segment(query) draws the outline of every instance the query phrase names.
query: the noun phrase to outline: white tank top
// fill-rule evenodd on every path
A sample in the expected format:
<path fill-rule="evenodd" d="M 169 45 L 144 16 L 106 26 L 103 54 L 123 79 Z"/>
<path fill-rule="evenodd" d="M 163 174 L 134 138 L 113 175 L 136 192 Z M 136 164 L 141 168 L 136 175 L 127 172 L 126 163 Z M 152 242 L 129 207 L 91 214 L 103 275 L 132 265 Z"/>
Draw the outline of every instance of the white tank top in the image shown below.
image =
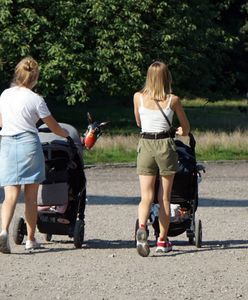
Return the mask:
<path fill-rule="evenodd" d="M 157 133 L 170 130 L 169 129 L 169 125 L 162 113 L 158 108 L 157 110 L 145 108 L 143 102 L 143 97 L 144 96 L 140 95 L 140 101 L 139 112 L 141 123 L 141 132 Z M 163 110 L 165 114 L 168 118 L 171 124 L 172 124 L 173 115 L 174 113 L 170 106 L 171 105 L 172 95 L 170 95 L 168 105 Z"/>

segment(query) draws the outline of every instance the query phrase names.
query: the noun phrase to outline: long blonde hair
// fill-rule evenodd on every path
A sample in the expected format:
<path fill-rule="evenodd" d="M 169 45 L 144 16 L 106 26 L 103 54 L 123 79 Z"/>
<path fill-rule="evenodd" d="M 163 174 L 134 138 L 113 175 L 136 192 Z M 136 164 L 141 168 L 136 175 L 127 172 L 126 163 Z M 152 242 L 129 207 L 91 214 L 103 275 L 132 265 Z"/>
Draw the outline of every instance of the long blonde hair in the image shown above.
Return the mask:
<path fill-rule="evenodd" d="M 147 75 L 145 85 L 142 91 L 142 93 L 146 94 L 152 99 L 161 100 L 165 100 L 167 95 L 171 93 L 172 92 L 171 87 L 172 80 L 170 72 L 166 64 L 162 62 L 158 61 L 156 61 L 150 65 L 147 71 Z"/>
<path fill-rule="evenodd" d="M 21 86 L 26 87 L 32 89 L 35 85 L 38 79 L 39 75 L 39 67 L 37 61 L 35 60 L 31 57 L 26 57 L 23 59 L 16 65 L 14 77 L 12 82 L 12 86 Z"/>

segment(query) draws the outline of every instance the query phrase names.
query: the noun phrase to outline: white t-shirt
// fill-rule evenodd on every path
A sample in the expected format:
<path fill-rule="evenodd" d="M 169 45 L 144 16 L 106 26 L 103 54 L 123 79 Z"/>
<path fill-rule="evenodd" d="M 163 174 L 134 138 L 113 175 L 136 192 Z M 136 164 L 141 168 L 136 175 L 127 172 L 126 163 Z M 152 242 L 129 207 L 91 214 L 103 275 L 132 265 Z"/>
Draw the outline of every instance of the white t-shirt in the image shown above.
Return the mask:
<path fill-rule="evenodd" d="M 7 135 L 10 136 L 25 132 L 32 132 L 37 133 L 38 131 L 36 127 L 37 120 L 47 117 L 51 114 L 43 98 L 31 90 L 27 88 L 23 87 L 14 86 L 3 91 L 0 97 L 0 111 L 2 118 L 2 130 L 0 131 L 0 135 L 5 136 Z"/>

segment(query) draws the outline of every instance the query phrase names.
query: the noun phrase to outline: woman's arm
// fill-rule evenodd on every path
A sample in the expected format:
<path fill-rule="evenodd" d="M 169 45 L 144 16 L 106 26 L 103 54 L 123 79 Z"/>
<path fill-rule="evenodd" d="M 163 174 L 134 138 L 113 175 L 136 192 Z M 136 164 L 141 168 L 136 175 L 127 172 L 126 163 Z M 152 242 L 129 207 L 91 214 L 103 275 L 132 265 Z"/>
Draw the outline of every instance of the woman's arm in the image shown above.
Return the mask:
<path fill-rule="evenodd" d="M 42 119 L 43 121 L 48 127 L 52 132 L 62 137 L 67 138 L 69 134 L 68 133 L 68 132 L 61 127 L 58 122 L 54 119 L 52 115 L 49 115 L 49 116 Z"/>
<path fill-rule="evenodd" d="M 133 98 L 134 106 L 134 112 L 136 123 L 138 127 L 141 127 L 141 124 L 139 112 L 139 101 L 140 93 L 135 93 Z"/>
<path fill-rule="evenodd" d="M 2 128 L 2 116 L 0 112 L 0 128 Z"/>
<path fill-rule="evenodd" d="M 176 95 L 173 100 L 174 100 L 173 103 L 172 107 L 176 114 L 178 119 L 181 126 L 177 128 L 176 134 L 180 135 L 181 136 L 186 136 L 189 134 L 190 130 L 190 125 L 187 117 L 180 101 L 178 97 Z"/>

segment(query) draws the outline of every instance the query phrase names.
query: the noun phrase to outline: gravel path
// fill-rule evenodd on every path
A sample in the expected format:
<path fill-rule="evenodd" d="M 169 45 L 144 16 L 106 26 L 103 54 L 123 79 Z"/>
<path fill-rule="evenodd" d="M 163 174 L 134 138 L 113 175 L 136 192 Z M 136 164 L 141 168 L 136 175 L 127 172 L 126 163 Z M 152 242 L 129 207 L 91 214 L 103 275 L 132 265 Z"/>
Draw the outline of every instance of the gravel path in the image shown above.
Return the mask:
<path fill-rule="evenodd" d="M 37 232 L 37 236 L 43 243 L 43 248 L 30 254 L 24 252 L 24 246 L 16 246 L 11 239 L 12 255 L 0 255 L 0 300 L 13 299 L 38 299 L 42 300 L 59 299 L 183 299 L 223 299 L 227 300 L 240 299 L 248 299 L 248 184 L 248 162 L 231 163 L 206 163 L 206 172 L 199 186 L 199 205 L 196 216 L 202 220 L 203 228 L 203 246 L 199 250 L 195 246 L 189 245 L 185 233 L 171 239 L 174 245 L 173 251 L 165 255 L 156 255 L 155 248 L 151 248 L 151 253 L 149 257 L 143 258 L 138 255 L 134 246 L 134 227 L 137 216 L 137 205 L 139 201 L 139 186 L 134 167 L 98 167 L 85 169 L 88 182 L 88 201 L 86 211 L 85 243 L 82 249 L 74 249 L 72 241 L 66 236 L 54 236 L 52 242 L 45 242 L 41 234 Z M 16 216 L 23 215 L 24 204 L 21 202 L 17 205 Z M 2 203 L 3 194 L 1 189 L 1 198 L 0 203 Z"/>

